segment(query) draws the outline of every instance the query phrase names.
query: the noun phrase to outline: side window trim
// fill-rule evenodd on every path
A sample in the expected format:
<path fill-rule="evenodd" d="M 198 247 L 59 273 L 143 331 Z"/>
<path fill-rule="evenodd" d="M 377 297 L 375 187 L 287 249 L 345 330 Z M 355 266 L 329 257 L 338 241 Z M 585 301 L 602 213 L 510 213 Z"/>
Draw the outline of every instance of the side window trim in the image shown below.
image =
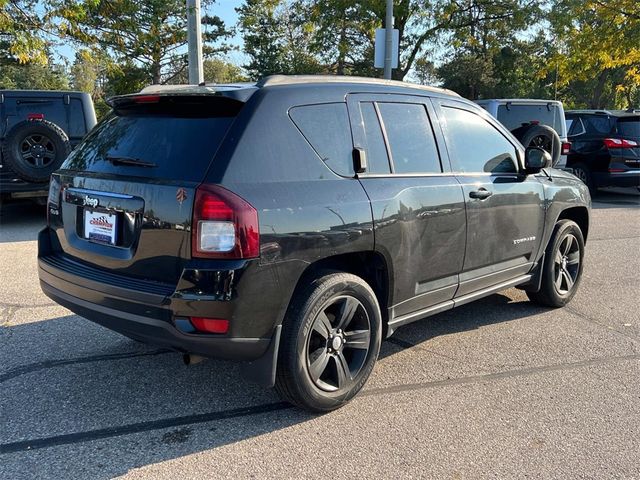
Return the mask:
<path fill-rule="evenodd" d="M 363 120 L 360 110 L 360 104 L 368 102 L 373 103 L 383 137 L 389 163 L 390 173 L 365 173 L 359 175 L 369 177 L 381 177 L 400 176 L 405 177 L 438 176 L 451 176 L 453 172 L 444 137 L 437 112 L 434 106 L 432 97 L 426 96 L 394 93 L 390 94 L 372 93 L 357 93 L 347 94 L 347 104 L 352 131 L 353 147 L 364 147 Z M 441 173 L 395 173 L 393 163 L 392 155 L 386 130 L 377 103 L 402 103 L 419 104 L 424 106 L 434 137 L 436 149 L 438 153 Z"/>
<path fill-rule="evenodd" d="M 520 176 L 524 170 L 522 147 L 517 145 L 510 137 L 511 133 L 500 123 L 484 110 L 481 112 L 486 113 L 486 117 L 479 112 L 467 107 L 464 103 L 453 100 L 437 99 L 433 99 L 435 108 L 439 116 L 439 123 L 443 132 L 445 139 L 444 143 L 450 160 L 451 170 L 455 175 L 477 175 L 481 174 L 489 176 L 494 176 L 509 177 Z M 455 167 L 455 161 L 451 155 L 448 139 L 448 134 L 442 113 L 442 108 L 452 108 L 465 111 L 475 115 L 484 120 L 498 132 L 508 143 L 512 145 L 516 153 L 516 161 L 519 172 L 466 172 L 458 171 Z M 506 131 L 510 135 L 505 135 Z"/>
<path fill-rule="evenodd" d="M 395 175 L 395 168 L 390 144 L 385 124 L 382 118 L 379 106 L 377 100 L 372 102 L 374 109 L 382 134 L 389 164 L 390 171 L 390 175 Z M 359 102 L 360 105 L 363 102 Z"/>

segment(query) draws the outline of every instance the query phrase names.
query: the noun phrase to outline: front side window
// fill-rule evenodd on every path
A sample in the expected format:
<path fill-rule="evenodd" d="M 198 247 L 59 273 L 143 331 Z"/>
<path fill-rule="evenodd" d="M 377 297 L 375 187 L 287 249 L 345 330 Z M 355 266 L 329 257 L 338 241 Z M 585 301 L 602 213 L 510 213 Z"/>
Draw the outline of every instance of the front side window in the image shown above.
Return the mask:
<path fill-rule="evenodd" d="M 433 132 L 425 107 L 421 104 L 399 103 L 378 103 L 378 106 L 388 141 L 395 173 L 401 174 L 420 173 L 442 173 L 441 166 Z"/>
<path fill-rule="evenodd" d="M 451 107 L 442 107 L 447 133 L 447 146 L 455 169 L 460 172 L 471 173 L 479 172 L 490 173 L 518 173 L 516 149 L 513 144 L 486 120 L 480 116 L 468 111 Z"/>

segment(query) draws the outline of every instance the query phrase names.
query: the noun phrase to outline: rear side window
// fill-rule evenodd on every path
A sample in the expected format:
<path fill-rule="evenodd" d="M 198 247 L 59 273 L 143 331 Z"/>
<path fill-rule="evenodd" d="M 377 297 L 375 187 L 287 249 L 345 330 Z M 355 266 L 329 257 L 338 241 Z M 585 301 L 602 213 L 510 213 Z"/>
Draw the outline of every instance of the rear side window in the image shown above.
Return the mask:
<path fill-rule="evenodd" d="M 219 146 L 234 118 L 230 116 L 216 116 L 211 105 L 202 105 L 196 114 L 190 114 L 188 110 L 154 105 L 149 108 L 132 108 L 113 113 L 100 123 L 70 155 L 62 166 L 63 169 L 168 179 L 176 179 L 197 182 L 202 180 Z M 149 166 L 138 166 L 131 163 L 123 164 L 117 160 L 132 160 L 147 164 Z M 203 115 L 208 107 L 210 112 Z"/>
<path fill-rule="evenodd" d="M 330 104 L 308 105 L 291 108 L 289 112 L 290 117 L 316 152 L 331 170 L 341 175 L 353 176 L 352 148 L 353 150 L 350 126 L 346 103 L 332 103 Z"/>
<path fill-rule="evenodd" d="M 401 103 L 377 103 L 386 132 L 395 173 L 441 173 L 442 171 L 433 132 L 425 107 L 419 104 Z"/>
<path fill-rule="evenodd" d="M 617 124 L 617 129 L 618 133 L 624 137 L 640 137 L 640 117 L 629 117 L 625 118 L 619 118 Z"/>
<path fill-rule="evenodd" d="M 471 112 L 457 108 L 443 107 L 442 111 L 446 122 L 447 142 L 450 156 L 457 171 L 464 172 L 517 173 L 516 148 L 501 133 L 482 117 Z"/>

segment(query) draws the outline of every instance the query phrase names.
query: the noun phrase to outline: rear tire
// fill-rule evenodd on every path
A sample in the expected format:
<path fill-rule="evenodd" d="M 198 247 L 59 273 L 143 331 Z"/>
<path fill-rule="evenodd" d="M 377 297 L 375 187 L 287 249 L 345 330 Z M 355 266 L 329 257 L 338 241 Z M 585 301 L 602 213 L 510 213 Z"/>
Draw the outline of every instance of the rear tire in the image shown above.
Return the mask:
<path fill-rule="evenodd" d="M 545 306 L 557 308 L 565 305 L 573 298 L 580 284 L 583 269 L 584 243 L 583 235 L 578 225 L 570 220 L 560 220 L 556 225 L 555 229 L 545 253 L 541 283 L 541 289 L 537 292 L 526 292 L 529 299 L 534 302 Z"/>
<path fill-rule="evenodd" d="M 577 177 L 588 187 L 590 192 L 592 196 L 597 192 L 597 188 L 595 186 L 592 173 L 589 167 L 581 162 L 576 164 L 572 165 L 573 173 Z"/>
<path fill-rule="evenodd" d="M 382 327 L 380 308 L 373 290 L 363 279 L 349 273 L 326 273 L 311 282 L 307 287 L 297 291 L 284 321 L 276 376 L 275 389 L 283 399 L 301 408 L 314 412 L 327 412 L 341 407 L 360 391 L 372 371 L 380 350 Z"/>

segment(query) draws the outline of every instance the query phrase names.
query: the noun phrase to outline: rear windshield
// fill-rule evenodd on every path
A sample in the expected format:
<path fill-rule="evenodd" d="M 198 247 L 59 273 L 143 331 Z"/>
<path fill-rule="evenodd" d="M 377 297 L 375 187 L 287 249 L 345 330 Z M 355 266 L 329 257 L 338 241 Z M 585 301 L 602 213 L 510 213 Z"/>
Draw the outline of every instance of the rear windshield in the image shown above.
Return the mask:
<path fill-rule="evenodd" d="M 510 130 L 514 130 L 524 124 L 528 124 L 532 122 L 538 122 L 539 124 L 548 126 L 554 129 L 560 136 L 564 136 L 565 133 L 563 128 L 564 118 L 557 105 L 553 104 L 545 105 L 499 105 L 498 110 L 498 120 Z"/>
<path fill-rule="evenodd" d="M 628 117 L 624 118 L 619 118 L 617 123 L 617 127 L 618 133 L 624 137 L 640 137 L 640 117 Z"/>
<path fill-rule="evenodd" d="M 204 116 L 202 110 L 194 114 L 180 110 L 159 108 L 156 106 L 151 109 L 147 107 L 133 108 L 113 112 L 97 126 L 69 156 L 61 168 L 99 173 L 169 179 L 176 179 L 197 182 L 202 180 L 220 143 L 234 119 L 234 116 Z M 137 163 L 146 165 L 140 167 Z"/>

